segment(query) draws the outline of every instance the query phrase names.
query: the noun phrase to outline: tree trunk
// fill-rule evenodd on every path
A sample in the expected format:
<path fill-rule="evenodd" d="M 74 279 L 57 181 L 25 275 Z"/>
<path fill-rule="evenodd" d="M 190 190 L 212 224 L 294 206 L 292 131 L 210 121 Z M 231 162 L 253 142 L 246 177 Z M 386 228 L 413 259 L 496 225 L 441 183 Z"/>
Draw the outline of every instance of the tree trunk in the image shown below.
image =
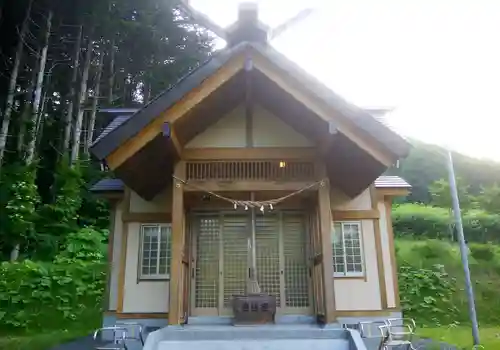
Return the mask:
<path fill-rule="evenodd" d="M 100 86 L 103 68 L 104 58 L 104 53 L 101 53 L 99 59 L 98 67 L 95 85 L 93 102 L 91 114 L 89 121 L 87 137 L 84 147 L 84 152 L 88 157 L 89 153 L 89 150 L 92 144 L 94 136 L 95 123 L 100 96 Z"/>
<path fill-rule="evenodd" d="M 75 49 L 73 56 L 73 68 L 69 91 L 67 99 L 68 99 L 68 103 L 65 116 L 64 132 L 62 150 L 62 154 L 68 154 L 69 149 L 69 145 L 71 137 L 71 131 L 73 120 L 73 114 L 76 91 L 76 86 L 77 82 L 81 48 L 83 27 L 81 24 L 78 31 L 78 36 L 76 40 Z"/>
<path fill-rule="evenodd" d="M 145 105 L 149 104 L 151 97 L 151 92 L 152 94 L 151 88 L 152 90 L 151 77 L 149 73 L 145 75 L 147 77 L 143 83 L 144 84 L 143 89 L 143 102 Z"/>
<path fill-rule="evenodd" d="M 17 142 L 17 146 L 16 148 L 20 159 L 24 159 L 24 153 L 23 155 L 25 137 L 26 131 L 26 123 L 30 114 L 31 116 L 31 110 L 35 86 L 37 79 L 39 62 L 37 59 L 32 71 L 32 75 L 26 96 L 26 101 L 23 108 L 21 115 L 19 131 Z"/>
<path fill-rule="evenodd" d="M 114 81 L 115 77 L 115 71 L 114 73 L 115 65 L 115 38 L 113 38 L 111 42 L 110 50 L 109 55 L 110 55 L 109 70 L 108 91 L 108 102 L 110 106 L 113 104 Z"/>
<path fill-rule="evenodd" d="M 90 65 L 92 56 L 93 44 L 92 36 L 89 35 L 87 48 L 82 75 L 82 78 L 79 93 L 79 102 L 77 108 L 75 125 L 74 130 L 72 147 L 71 154 L 71 164 L 73 164 L 77 161 L 79 154 L 82 124 L 83 123 L 84 105 L 86 101 L 87 93 L 87 87 L 89 75 Z"/>
<path fill-rule="evenodd" d="M 13 104 L 20 64 L 22 59 L 24 46 L 24 39 L 29 27 L 31 9 L 33 0 L 29 0 L 28 6 L 25 17 L 23 21 L 16 49 L 14 65 L 12 69 L 8 89 L 5 109 L 0 134 L 0 175 L 2 169 L 3 161 L 7 140 L 12 112 Z"/>
<path fill-rule="evenodd" d="M 45 111 L 48 98 L 48 94 L 50 89 L 50 77 L 51 79 L 50 75 L 47 80 L 46 86 L 44 89 L 43 96 L 39 113 L 37 120 L 36 128 L 35 137 L 37 141 L 35 147 L 38 147 L 40 145 L 42 136 L 43 136 L 43 130 L 45 118 Z"/>
<path fill-rule="evenodd" d="M 10 261 L 17 261 L 19 257 L 20 248 L 20 244 L 15 244 L 14 248 L 11 250 L 10 257 Z"/>
<path fill-rule="evenodd" d="M 42 94 L 42 90 L 45 73 L 45 70 L 47 59 L 51 29 L 51 24 L 53 15 L 53 11 L 49 11 L 46 24 L 46 29 L 43 46 L 41 53 L 40 61 L 37 79 L 34 96 L 33 102 L 32 113 L 32 123 L 30 133 L 30 138 L 27 151 L 26 158 L 26 163 L 31 164 L 34 158 L 36 149 L 37 134 L 36 134 L 40 109 Z"/>

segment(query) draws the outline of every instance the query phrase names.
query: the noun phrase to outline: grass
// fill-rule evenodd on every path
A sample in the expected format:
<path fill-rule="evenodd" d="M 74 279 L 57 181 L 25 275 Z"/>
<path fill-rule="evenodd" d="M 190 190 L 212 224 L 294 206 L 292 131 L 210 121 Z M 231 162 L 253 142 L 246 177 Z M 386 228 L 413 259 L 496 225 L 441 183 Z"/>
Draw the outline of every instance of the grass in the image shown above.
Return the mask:
<path fill-rule="evenodd" d="M 12 336 L 0 337 L 0 350 L 47 350 L 57 345 L 72 341 L 81 337 L 88 336 L 90 333 L 89 329 L 76 329 L 67 331 L 47 332 L 30 334 L 19 336 Z"/>
<path fill-rule="evenodd" d="M 452 327 L 430 328 L 420 328 L 417 333 L 421 338 L 430 338 L 434 340 L 457 346 L 460 349 L 473 349 L 473 345 L 471 331 L 471 327 L 460 327 L 450 326 Z M 491 350 L 500 349 L 500 326 L 495 328 L 480 328 L 480 343 L 485 350 Z"/>
<path fill-rule="evenodd" d="M 102 318 L 102 311 L 89 308 L 88 312 L 84 312 L 76 321 L 61 320 L 59 315 L 51 314 L 49 310 L 45 311 L 46 318 L 45 329 L 18 330 L 13 332 L 0 328 L 0 350 L 48 350 L 55 346 L 69 342 L 88 335 L 94 332 L 97 328 L 101 326 Z"/>

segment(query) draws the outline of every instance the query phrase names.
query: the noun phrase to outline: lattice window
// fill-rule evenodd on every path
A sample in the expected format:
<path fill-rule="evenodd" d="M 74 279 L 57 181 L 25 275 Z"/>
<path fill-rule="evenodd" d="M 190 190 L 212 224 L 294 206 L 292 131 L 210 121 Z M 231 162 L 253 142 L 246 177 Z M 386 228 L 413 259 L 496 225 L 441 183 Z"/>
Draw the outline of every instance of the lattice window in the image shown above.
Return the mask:
<path fill-rule="evenodd" d="M 196 162 L 187 162 L 187 180 L 205 180 L 228 181 L 238 180 L 253 181 L 266 181 L 270 180 L 277 181 L 306 181 L 314 179 L 314 163 L 307 161 L 211 161 L 207 162 L 201 161 Z"/>
<path fill-rule="evenodd" d="M 141 225 L 141 241 L 139 275 L 141 279 L 168 279 L 170 276 L 171 240 L 171 224 Z"/>
<path fill-rule="evenodd" d="M 363 276 L 364 274 L 363 256 L 361 236 L 361 222 L 335 222 L 333 226 L 332 235 L 333 260 L 334 276 L 338 277 Z"/>

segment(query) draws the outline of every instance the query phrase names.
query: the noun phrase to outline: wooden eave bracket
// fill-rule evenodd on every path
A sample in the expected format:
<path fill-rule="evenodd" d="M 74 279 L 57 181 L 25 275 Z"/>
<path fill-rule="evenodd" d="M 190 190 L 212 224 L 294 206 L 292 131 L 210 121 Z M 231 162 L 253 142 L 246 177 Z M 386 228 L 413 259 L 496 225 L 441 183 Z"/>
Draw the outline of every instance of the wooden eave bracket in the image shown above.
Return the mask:
<path fill-rule="evenodd" d="M 162 134 L 165 139 L 172 143 L 173 146 L 176 152 L 178 157 L 180 158 L 182 153 L 182 146 L 179 141 L 177 137 L 177 136 L 173 123 L 165 122 L 162 126 Z"/>

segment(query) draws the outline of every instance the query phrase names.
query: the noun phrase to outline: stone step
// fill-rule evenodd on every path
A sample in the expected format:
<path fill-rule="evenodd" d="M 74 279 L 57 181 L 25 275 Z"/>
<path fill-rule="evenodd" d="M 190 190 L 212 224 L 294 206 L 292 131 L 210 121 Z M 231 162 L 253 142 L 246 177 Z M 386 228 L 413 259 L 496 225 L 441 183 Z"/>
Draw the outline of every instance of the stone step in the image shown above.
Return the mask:
<path fill-rule="evenodd" d="M 298 326 L 290 325 L 263 325 L 261 326 L 201 326 L 167 327 L 161 330 L 163 339 L 171 341 L 231 340 L 245 340 L 249 339 L 258 340 L 285 340 L 308 339 L 347 339 L 347 335 L 345 330 L 336 328 L 321 328 L 315 325 L 302 325 Z"/>
<path fill-rule="evenodd" d="M 158 344 L 155 350 L 244 350 L 350 350 L 349 342 L 344 339 L 247 339 L 243 340 L 210 340 L 180 341 L 163 341 Z"/>

